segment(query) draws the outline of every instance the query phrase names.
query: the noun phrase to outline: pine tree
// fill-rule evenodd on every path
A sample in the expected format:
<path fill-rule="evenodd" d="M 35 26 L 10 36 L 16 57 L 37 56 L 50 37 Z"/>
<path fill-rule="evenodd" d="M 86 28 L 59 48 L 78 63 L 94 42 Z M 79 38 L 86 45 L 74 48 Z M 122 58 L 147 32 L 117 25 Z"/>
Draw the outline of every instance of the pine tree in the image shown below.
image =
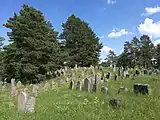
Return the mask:
<path fill-rule="evenodd" d="M 66 41 L 65 48 L 66 52 L 68 52 L 68 56 L 67 59 L 68 65 L 72 67 L 76 64 L 79 66 L 84 66 L 97 65 L 99 61 L 99 57 L 100 49 L 102 48 L 102 44 L 99 43 L 99 39 L 92 30 L 87 23 L 83 21 L 79 18 L 74 15 L 71 15 L 67 20 L 62 26 L 63 28 L 63 32 L 60 36 L 60 38 L 65 40 Z"/>
<path fill-rule="evenodd" d="M 7 32 L 10 39 L 11 44 L 9 45 L 5 48 L 6 53 L 7 53 L 5 57 L 6 69 L 5 73 L 8 78 L 12 78 L 13 77 L 19 79 L 23 82 L 27 82 L 28 81 L 33 82 L 33 80 L 39 81 L 44 80 L 48 71 L 54 71 L 58 66 L 59 57 L 58 56 L 59 52 L 59 48 L 57 38 L 57 32 L 55 32 L 50 23 L 50 26 L 45 19 L 42 13 L 34 8 L 27 5 L 23 5 L 23 8 L 20 10 L 19 15 L 15 13 L 13 17 L 8 20 L 6 24 L 4 24 L 4 26 L 11 29 L 11 32 Z"/>

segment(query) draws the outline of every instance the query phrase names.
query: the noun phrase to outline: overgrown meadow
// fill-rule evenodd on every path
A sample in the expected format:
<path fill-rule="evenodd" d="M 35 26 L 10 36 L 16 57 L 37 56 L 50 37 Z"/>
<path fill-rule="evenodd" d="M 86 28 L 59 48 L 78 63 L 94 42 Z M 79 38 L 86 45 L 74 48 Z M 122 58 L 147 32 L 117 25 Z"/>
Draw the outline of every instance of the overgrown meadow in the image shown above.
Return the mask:
<path fill-rule="evenodd" d="M 69 85 L 69 82 L 63 85 L 58 85 L 53 89 L 45 92 L 40 89 L 38 96 L 36 100 L 36 104 L 35 113 L 17 113 L 17 99 L 13 97 L 13 103 L 9 102 L 10 86 L 7 87 L 7 92 L 3 93 L 1 91 L 0 100 L 0 120 L 159 120 L 160 116 L 160 111 L 159 113 L 160 107 L 160 76 L 156 75 L 151 76 L 147 75 L 145 76 L 137 76 L 134 81 L 132 78 L 124 79 L 118 78 L 117 82 L 112 79 L 102 85 L 109 88 L 108 93 L 102 93 L 100 90 L 101 86 L 101 83 L 98 87 L 98 92 L 96 93 L 91 92 L 81 91 L 72 90 L 68 89 Z M 134 95 L 133 90 L 133 83 L 142 83 L 149 84 L 151 89 L 151 93 L 147 96 L 139 95 Z M 114 108 L 108 104 L 111 98 L 116 98 L 121 100 L 121 108 Z M 128 88 L 128 92 L 122 92 L 117 94 L 118 89 L 122 86 Z M 62 77 L 57 79 L 57 81 L 64 78 Z"/>

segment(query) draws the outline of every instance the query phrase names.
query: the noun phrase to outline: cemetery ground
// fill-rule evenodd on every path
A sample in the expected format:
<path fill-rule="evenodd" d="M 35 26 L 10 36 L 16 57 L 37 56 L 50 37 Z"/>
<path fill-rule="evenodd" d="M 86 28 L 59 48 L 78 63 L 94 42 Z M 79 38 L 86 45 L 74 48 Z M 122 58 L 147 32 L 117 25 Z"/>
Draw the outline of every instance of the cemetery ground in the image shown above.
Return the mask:
<path fill-rule="evenodd" d="M 97 93 L 93 92 L 91 87 L 91 92 L 83 91 L 76 91 L 76 83 L 75 81 L 75 86 L 73 90 L 69 89 L 69 82 L 63 84 L 59 84 L 49 91 L 45 91 L 41 89 L 39 91 L 36 100 L 35 113 L 18 113 L 17 108 L 17 99 L 13 98 L 12 102 L 9 101 L 10 85 L 7 86 L 6 92 L 1 91 L 0 96 L 0 120 L 159 120 L 160 116 L 160 76 L 156 75 L 144 75 L 140 76 L 136 76 L 134 81 L 132 78 L 121 79 L 119 76 L 117 82 L 112 78 L 107 82 L 102 84 L 108 88 L 108 93 L 101 92 L 101 84 L 98 85 L 98 89 Z M 133 83 L 141 83 L 148 84 L 151 89 L 151 93 L 148 95 L 135 95 L 133 91 Z M 118 108 L 114 108 L 109 104 L 109 100 L 115 98 L 121 100 L 121 106 Z M 121 86 L 125 87 L 129 90 L 126 92 L 121 92 L 118 94 L 118 90 Z M 56 81 L 63 79 L 63 75 L 62 77 L 56 79 Z M 29 85 L 27 89 L 30 89 Z M 78 77 L 74 79 L 79 79 Z"/>

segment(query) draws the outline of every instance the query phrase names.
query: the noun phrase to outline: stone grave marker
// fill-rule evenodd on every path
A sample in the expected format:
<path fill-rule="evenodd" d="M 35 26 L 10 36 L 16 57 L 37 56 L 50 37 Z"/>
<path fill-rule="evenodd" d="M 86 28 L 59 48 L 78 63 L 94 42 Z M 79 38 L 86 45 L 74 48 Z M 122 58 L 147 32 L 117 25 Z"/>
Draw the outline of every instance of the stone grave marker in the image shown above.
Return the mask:
<path fill-rule="evenodd" d="M 17 88 L 15 87 L 11 87 L 11 97 L 17 96 Z"/>
<path fill-rule="evenodd" d="M 47 83 L 45 83 L 44 88 L 45 92 L 46 91 L 50 89 L 50 85 L 47 81 Z"/>
<path fill-rule="evenodd" d="M 89 93 L 90 91 L 90 81 L 86 78 L 84 81 L 84 89 L 88 91 Z"/>
<path fill-rule="evenodd" d="M 145 95 L 149 94 L 150 90 L 149 92 L 149 85 L 147 84 L 134 84 L 134 88 L 133 86 L 134 92 L 136 94 L 140 94 Z"/>
<path fill-rule="evenodd" d="M 14 87 L 15 85 L 15 79 L 12 78 L 11 81 L 11 87 Z"/>
<path fill-rule="evenodd" d="M 69 89 L 72 89 L 73 91 L 74 87 L 74 81 L 72 80 L 71 79 Z"/>
<path fill-rule="evenodd" d="M 81 81 L 77 81 L 77 84 L 76 89 L 79 91 L 81 91 Z"/>
<path fill-rule="evenodd" d="M 117 78 L 117 74 L 115 74 L 114 79 L 116 82 Z"/>
<path fill-rule="evenodd" d="M 32 93 L 34 97 L 37 97 L 38 95 L 38 86 L 37 85 L 33 85 Z"/>
<path fill-rule="evenodd" d="M 22 85 L 21 81 L 18 81 L 17 84 L 17 88 L 20 88 Z"/>
<path fill-rule="evenodd" d="M 26 93 L 22 91 L 21 91 L 18 96 L 18 112 L 25 112 L 26 102 L 27 104 L 28 97 L 27 93 Z"/>
<path fill-rule="evenodd" d="M 119 108 L 121 105 L 121 101 L 117 99 L 111 99 L 110 101 L 109 99 L 109 103 L 112 107 L 116 108 Z"/>
<path fill-rule="evenodd" d="M 2 92 L 6 92 L 6 85 L 3 85 L 2 88 Z"/>
<path fill-rule="evenodd" d="M 101 90 L 103 93 L 107 93 L 108 92 L 108 88 L 103 86 L 102 86 Z"/>
<path fill-rule="evenodd" d="M 124 87 L 120 87 L 118 91 L 118 93 L 123 92 L 127 92 L 128 90 L 128 89 Z"/>
<path fill-rule="evenodd" d="M 30 112 L 31 113 L 35 112 L 35 105 L 36 101 L 35 97 L 31 97 L 29 96 L 26 103 L 25 108 L 25 112 Z"/>

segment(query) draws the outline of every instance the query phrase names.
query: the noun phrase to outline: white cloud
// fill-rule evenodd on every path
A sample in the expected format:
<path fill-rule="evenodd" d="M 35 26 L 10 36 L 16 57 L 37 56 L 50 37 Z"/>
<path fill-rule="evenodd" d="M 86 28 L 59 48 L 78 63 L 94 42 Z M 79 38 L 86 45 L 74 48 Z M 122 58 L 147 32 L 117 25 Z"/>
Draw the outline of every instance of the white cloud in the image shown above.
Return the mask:
<path fill-rule="evenodd" d="M 160 39 L 159 39 L 157 40 L 156 40 L 153 42 L 155 47 L 156 46 L 159 44 L 160 44 Z"/>
<path fill-rule="evenodd" d="M 101 52 L 105 53 L 106 55 L 110 50 L 114 51 L 113 50 L 112 48 L 105 45 L 104 45 L 102 49 L 101 48 Z"/>
<path fill-rule="evenodd" d="M 141 14 L 147 16 L 149 15 L 152 15 L 160 12 L 160 7 L 158 6 L 156 7 L 146 7 L 145 9 L 145 13 Z"/>
<path fill-rule="evenodd" d="M 138 28 L 138 29 L 141 34 L 145 34 L 151 36 L 149 37 L 159 38 L 160 36 L 160 21 L 156 22 L 153 22 L 153 20 L 149 18 L 146 18 L 144 22 L 145 23 L 141 23 Z"/>
<path fill-rule="evenodd" d="M 114 28 L 111 33 L 108 34 L 108 37 L 111 38 L 116 38 L 120 37 L 124 35 L 132 35 L 134 33 L 130 32 L 126 31 L 128 30 L 122 29 L 118 31 L 117 32 Z"/>
<path fill-rule="evenodd" d="M 116 1 L 114 0 L 107 0 L 107 4 L 116 4 Z"/>

